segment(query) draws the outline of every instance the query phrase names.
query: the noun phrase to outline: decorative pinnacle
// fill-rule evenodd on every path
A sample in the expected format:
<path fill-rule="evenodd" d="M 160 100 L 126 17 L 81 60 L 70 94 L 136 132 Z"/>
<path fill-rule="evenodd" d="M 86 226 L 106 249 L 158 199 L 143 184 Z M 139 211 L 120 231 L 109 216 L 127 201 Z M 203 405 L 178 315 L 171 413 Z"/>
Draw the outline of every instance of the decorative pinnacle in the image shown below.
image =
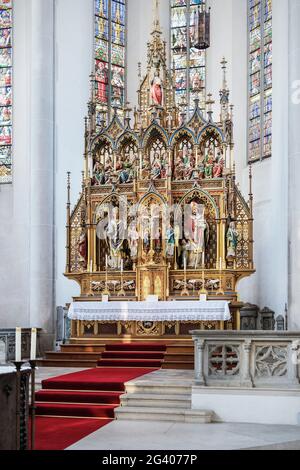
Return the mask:
<path fill-rule="evenodd" d="M 91 92 L 91 100 L 92 104 L 94 102 L 95 94 L 95 74 L 92 72 L 90 75 Z"/>
<path fill-rule="evenodd" d="M 207 108 L 208 106 L 207 113 L 209 117 L 209 121 L 212 121 L 212 115 L 213 113 L 212 106 L 215 102 L 212 98 L 212 94 L 210 93 L 209 92 L 207 96 L 208 98 L 206 102 Z"/>
<path fill-rule="evenodd" d="M 154 15 L 153 26 L 153 32 L 156 32 L 161 33 L 160 21 L 159 16 L 160 4 L 160 0 L 153 0 L 153 11 Z"/>
<path fill-rule="evenodd" d="M 221 62 L 223 73 L 223 89 L 226 90 L 227 90 L 228 86 L 227 85 L 227 68 L 226 66 L 228 62 L 226 60 L 224 56 Z"/>
<path fill-rule="evenodd" d="M 125 104 L 124 112 L 126 113 L 126 118 L 129 118 L 129 114 L 132 110 L 132 108 L 130 108 L 130 102 L 127 101 Z"/>
<path fill-rule="evenodd" d="M 67 204 L 70 205 L 70 196 L 71 180 L 71 172 L 67 172 Z"/>
<path fill-rule="evenodd" d="M 142 65 L 141 62 L 138 62 L 138 78 L 141 80 L 142 75 L 141 66 Z"/>
<path fill-rule="evenodd" d="M 130 126 L 130 122 L 131 118 L 130 117 L 130 113 L 132 110 L 132 108 L 130 108 L 130 103 L 127 101 L 125 105 L 124 112 L 124 123 L 128 129 Z"/>

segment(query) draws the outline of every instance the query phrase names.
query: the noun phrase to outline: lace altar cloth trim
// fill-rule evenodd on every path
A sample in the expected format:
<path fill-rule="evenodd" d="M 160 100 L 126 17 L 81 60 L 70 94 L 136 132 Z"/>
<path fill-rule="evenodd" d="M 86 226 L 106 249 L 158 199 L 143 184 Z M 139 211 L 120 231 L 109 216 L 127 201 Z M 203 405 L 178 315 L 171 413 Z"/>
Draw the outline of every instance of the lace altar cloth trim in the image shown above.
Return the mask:
<path fill-rule="evenodd" d="M 72 320 L 93 321 L 228 321 L 231 317 L 228 302 L 224 301 L 162 301 L 160 302 L 75 302 L 71 303 L 68 314 L 68 318 Z"/>

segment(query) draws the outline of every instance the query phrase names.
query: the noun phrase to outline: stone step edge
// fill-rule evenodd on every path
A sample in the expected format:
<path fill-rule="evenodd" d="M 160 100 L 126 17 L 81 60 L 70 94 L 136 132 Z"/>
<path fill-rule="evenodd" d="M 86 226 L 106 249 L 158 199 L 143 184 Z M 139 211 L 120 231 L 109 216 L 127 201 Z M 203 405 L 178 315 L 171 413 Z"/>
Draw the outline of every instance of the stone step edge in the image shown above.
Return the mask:
<path fill-rule="evenodd" d="M 145 389 L 149 389 L 150 393 L 156 393 L 155 390 L 160 392 L 165 391 L 171 390 L 178 391 L 178 394 L 187 394 L 191 393 L 192 385 L 181 385 L 169 383 L 167 384 L 161 383 L 147 382 L 141 381 L 143 382 L 129 382 L 125 383 L 125 388 L 127 393 L 135 393 L 134 390 Z"/>
<path fill-rule="evenodd" d="M 131 400 L 135 399 L 148 400 L 162 400 L 169 401 L 167 400 L 178 401 L 190 401 L 191 403 L 191 394 L 187 395 L 181 394 L 175 395 L 167 394 L 163 395 L 159 394 L 135 393 L 127 393 L 120 396 L 121 401 L 122 400 Z"/>
<path fill-rule="evenodd" d="M 118 407 L 114 409 L 116 419 L 133 420 L 147 420 L 151 419 L 154 421 L 170 420 L 171 421 L 195 421 L 198 419 L 202 422 L 209 423 L 213 421 L 214 412 L 210 410 L 197 410 L 181 408 L 163 408 L 141 407 Z"/>

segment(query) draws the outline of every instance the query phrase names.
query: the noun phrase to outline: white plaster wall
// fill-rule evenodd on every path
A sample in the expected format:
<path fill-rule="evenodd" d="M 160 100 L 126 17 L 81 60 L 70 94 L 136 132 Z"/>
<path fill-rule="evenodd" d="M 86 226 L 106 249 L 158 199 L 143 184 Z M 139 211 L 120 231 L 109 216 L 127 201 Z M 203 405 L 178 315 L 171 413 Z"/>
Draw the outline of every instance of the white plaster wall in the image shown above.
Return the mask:
<path fill-rule="evenodd" d="M 222 0 L 222 2 L 215 0 L 209 0 L 207 5 L 211 7 L 211 45 L 207 52 L 207 93 L 212 93 L 215 104 L 213 107 L 214 113 L 213 117 L 217 122 L 219 119 L 220 110 L 219 103 L 219 91 L 222 85 L 222 71 L 220 63 L 224 56 L 228 62 L 228 74 L 227 72 L 228 85 L 231 91 L 233 90 L 232 81 L 233 77 L 232 70 L 232 58 L 233 54 L 232 45 L 232 41 L 233 33 L 232 29 L 233 17 L 233 4 L 237 0 Z"/>
<path fill-rule="evenodd" d="M 287 169 L 288 141 L 288 78 L 288 10 L 285 4 L 279 0 L 273 0 L 273 143 L 272 158 L 253 164 L 254 222 L 254 260 L 257 273 L 249 279 L 243 280 L 240 284 L 240 292 L 242 300 L 256 303 L 262 308 L 266 305 L 274 310 L 277 314 L 284 314 L 288 289 L 287 267 L 288 253 L 288 238 L 287 234 L 288 220 L 288 173 Z M 241 179 L 243 194 L 247 193 L 248 169 L 242 167 L 239 152 L 236 156 L 238 167 L 238 175 Z M 297 326 L 300 327 L 300 318 Z"/>
<path fill-rule="evenodd" d="M 214 420 L 220 422 L 253 423 L 262 424 L 285 425 L 300 425 L 300 395 L 298 391 L 283 391 L 249 390 L 207 389 L 194 387 L 192 391 L 192 409 L 211 410 L 215 413 Z"/>
<path fill-rule="evenodd" d="M 39 310 L 40 318 L 35 315 L 38 309 L 40 290 L 33 292 L 31 288 L 35 279 L 48 276 L 51 285 L 51 266 L 46 275 L 41 263 L 33 263 L 36 248 L 33 236 L 33 227 L 40 223 L 38 203 L 42 203 L 38 187 L 33 186 L 32 171 L 39 171 L 38 165 L 32 165 L 32 157 L 39 151 L 46 161 L 51 161 L 51 142 L 43 137 L 50 133 L 53 125 L 48 120 L 51 110 L 52 91 L 47 86 L 52 77 L 51 62 L 51 50 L 47 62 L 50 68 L 46 68 L 49 79 L 44 82 L 44 93 L 45 99 L 41 101 L 40 88 L 34 87 L 34 81 L 42 70 L 43 58 L 42 49 L 46 54 L 51 48 L 51 22 L 52 0 L 43 0 L 37 5 L 34 0 L 14 0 L 14 78 L 13 89 L 14 99 L 13 128 L 14 132 L 13 161 L 13 185 L 0 186 L 0 212 L 1 216 L 0 237 L 0 326 L 6 327 L 19 325 L 23 327 L 34 326 L 48 327 L 53 294 L 52 289 L 44 304 L 44 311 Z M 33 11 L 43 11 L 47 24 L 43 26 L 40 16 L 38 25 L 33 29 Z M 48 206 L 40 209 L 48 213 L 49 227 L 52 223 L 51 195 Z M 47 184 L 43 186 L 42 177 L 40 179 L 45 198 L 49 196 Z M 38 147 L 39 139 L 44 141 L 45 149 L 43 153 Z M 50 264 L 52 259 L 52 243 L 49 249 L 43 251 L 48 253 Z M 40 119 L 44 119 L 43 131 L 39 126 Z M 40 27 L 44 26 L 42 36 Z M 51 180 L 51 174 L 47 180 Z M 31 308 L 34 303 L 35 308 Z"/>
<path fill-rule="evenodd" d="M 288 12 L 285 4 L 279 0 L 273 0 L 273 158 L 253 164 L 254 222 L 254 263 L 257 271 L 255 275 L 240 282 L 239 289 L 241 300 L 258 304 L 262 308 L 267 305 L 278 314 L 283 314 L 287 300 L 287 224 L 288 205 L 287 196 L 288 179 L 287 174 L 288 125 L 287 111 L 288 103 L 288 91 L 285 85 L 288 80 Z M 207 54 L 207 92 L 212 92 L 215 101 L 214 110 L 215 120 L 219 115 L 219 92 L 221 81 L 221 71 L 219 63 L 224 55 L 228 62 L 228 84 L 231 92 L 230 100 L 234 105 L 234 133 L 235 147 L 234 151 L 237 179 L 244 197 L 248 201 L 249 187 L 249 169 L 247 163 L 247 108 L 248 104 L 247 89 L 248 85 L 247 38 L 247 2 L 243 0 L 210 0 L 211 12 L 211 45 Z"/>
<path fill-rule="evenodd" d="M 55 238 L 56 284 L 56 305 L 63 305 L 71 300 L 72 296 L 79 295 L 79 288 L 77 284 L 65 278 L 62 274 L 65 270 L 66 258 L 65 248 L 66 244 L 66 174 L 68 170 L 72 173 L 71 200 L 73 206 L 77 201 L 81 186 L 81 172 L 83 168 L 84 136 L 84 117 L 87 113 L 87 105 L 90 90 L 89 79 L 93 65 L 93 38 L 94 34 L 93 11 L 93 0 L 56 0 L 55 23 L 55 39 L 56 43 L 55 54 L 56 59 L 55 80 L 55 163 L 56 170 L 55 179 L 55 216 L 56 234 Z"/>
<path fill-rule="evenodd" d="M 289 206 L 288 210 L 289 214 L 288 239 L 289 243 L 289 264 L 288 268 L 289 290 L 289 327 L 292 329 L 299 329 L 300 323 L 300 313 L 299 309 L 300 299 L 300 291 L 299 287 L 300 281 L 300 218 L 299 195 L 300 152 L 299 124 L 300 114 L 299 94 L 300 64 L 299 20 L 300 16 L 300 0 L 291 0 L 288 2 L 289 8 L 289 74 L 288 78 L 289 126 L 289 143 L 288 156 Z"/>

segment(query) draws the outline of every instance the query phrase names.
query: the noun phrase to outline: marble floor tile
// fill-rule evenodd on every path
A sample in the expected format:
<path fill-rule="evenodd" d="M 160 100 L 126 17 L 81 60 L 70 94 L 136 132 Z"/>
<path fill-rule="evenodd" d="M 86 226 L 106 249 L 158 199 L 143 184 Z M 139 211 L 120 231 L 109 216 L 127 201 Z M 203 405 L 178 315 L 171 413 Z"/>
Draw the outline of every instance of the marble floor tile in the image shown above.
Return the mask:
<path fill-rule="evenodd" d="M 232 423 L 195 424 L 159 422 L 129 421 L 115 421 L 104 427 L 70 447 L 70 450 L 163 450 L 229 450 L 251 448 L 273 445 L 300 439 L 300 426 L 277 426 L 238 424 Z"/>

